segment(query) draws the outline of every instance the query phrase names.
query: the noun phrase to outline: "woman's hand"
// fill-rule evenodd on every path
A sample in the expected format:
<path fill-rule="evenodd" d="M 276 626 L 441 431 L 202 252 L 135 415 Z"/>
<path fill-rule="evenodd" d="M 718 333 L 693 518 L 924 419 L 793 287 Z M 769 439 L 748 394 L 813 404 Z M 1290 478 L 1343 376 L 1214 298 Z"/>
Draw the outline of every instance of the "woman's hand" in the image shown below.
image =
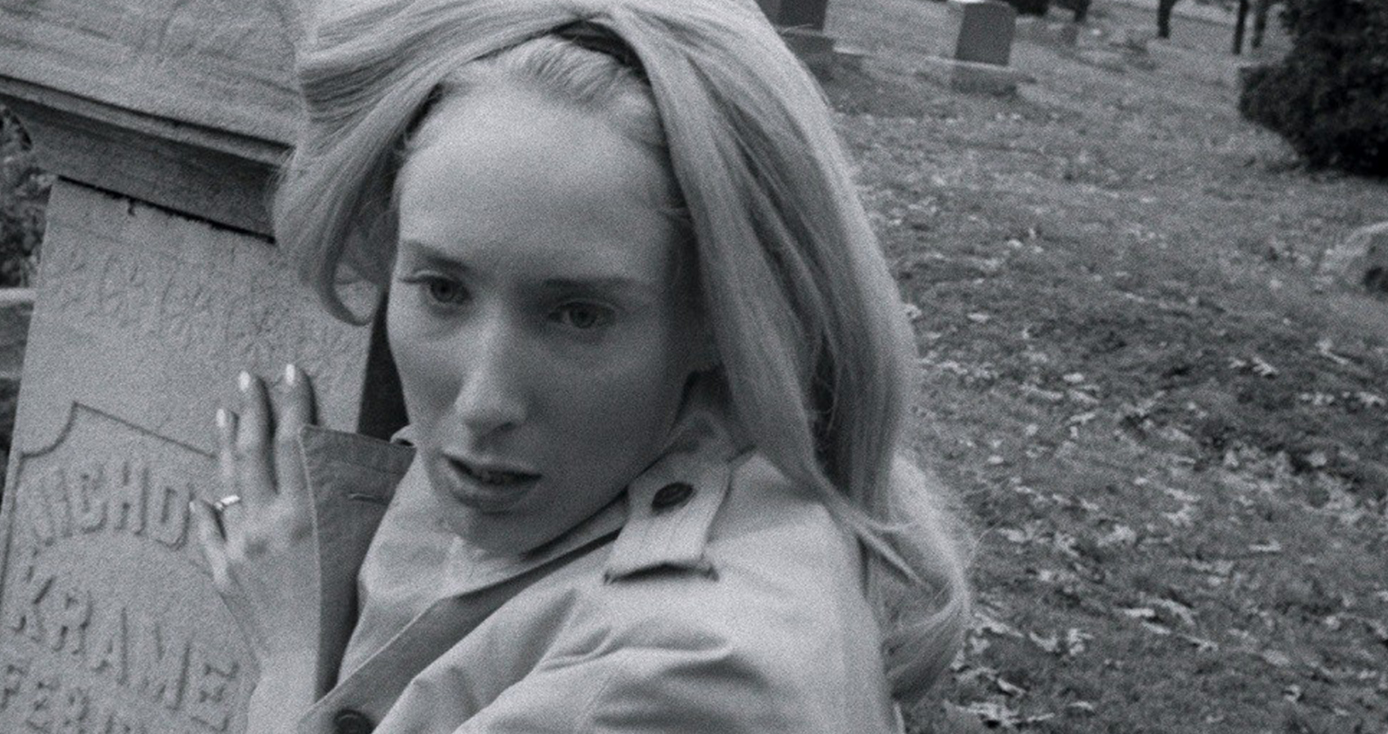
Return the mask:
<path fill-rule="evenodd" d="M 263 681 L 268 667 L 278 665 L 299 668 L 312 665 L 318 634 L 319 597 L 309 492 L 298 442 L 299 429 L 313 421 L 313 396 L 306 376 L 293 365 L 288 365 L 276 401 L 279 413 L 272 416 L 271 401 L 262 380 L 244 371 L 240 377 L 241 408 L 237 413 L 220 408 L 217 413 L 221 498 L 215 505 L 199 500 L 193 502 L 199 539 L 211 570 L 212 578 L 260 663 Z"/>

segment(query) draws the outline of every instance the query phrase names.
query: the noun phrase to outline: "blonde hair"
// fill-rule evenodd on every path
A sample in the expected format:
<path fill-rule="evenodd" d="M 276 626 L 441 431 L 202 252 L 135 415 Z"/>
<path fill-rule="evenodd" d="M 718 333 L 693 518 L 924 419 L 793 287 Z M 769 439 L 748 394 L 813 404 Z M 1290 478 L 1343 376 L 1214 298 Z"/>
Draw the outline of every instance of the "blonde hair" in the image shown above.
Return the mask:
<path fill-rule="evenodd" d="M 335 315 L 359 321 L 337 294 L 343 277 L 386 283 L 394 254 L 392 195 L 401 152 L 413 128 L 440 95 L 458 94 L 497 75 L 628 121 L 632 135 L 664 150 L 685 205 L 682 212 L 693 235 L 699 289 L 734 409 L 754 443 L 789 479 L 816 495 L 865 548 L 867 593 L 878 611 L 889 678 L 898 700 L 917 700 L 944 670 L 962 641 L 969 605 L 964 553 L 942 489 L 905 458 L 901 433 L 914 388 L 915 346 L 893 282 L 859 200 L 820 89 L 750 0 L 419 0 L 379 4 L 325 4 L 298 60 L 308 121 L 278 194 L 275 223 L 278 240 L 300 259 L 303 275 Z M 636 53 L 646 82 L 613 58 L 546 35 L 580 19 L 607 30 Z"/>

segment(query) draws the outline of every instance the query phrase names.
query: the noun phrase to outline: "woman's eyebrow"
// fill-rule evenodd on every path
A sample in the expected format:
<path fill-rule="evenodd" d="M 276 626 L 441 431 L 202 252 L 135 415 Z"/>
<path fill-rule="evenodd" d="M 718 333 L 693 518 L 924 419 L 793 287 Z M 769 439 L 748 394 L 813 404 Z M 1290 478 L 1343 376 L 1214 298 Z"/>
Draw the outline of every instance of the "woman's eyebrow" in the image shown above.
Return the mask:
<path fill-rule="evenodd" d="M 468 270 L 467 266 L 443 250 L 430 245 L 420 240 L 407 239 L 399 241 L 398 248 L 402 251 L 407 251 L 414 256 L 438 264 L 446 265 L 459 270 Z"/>

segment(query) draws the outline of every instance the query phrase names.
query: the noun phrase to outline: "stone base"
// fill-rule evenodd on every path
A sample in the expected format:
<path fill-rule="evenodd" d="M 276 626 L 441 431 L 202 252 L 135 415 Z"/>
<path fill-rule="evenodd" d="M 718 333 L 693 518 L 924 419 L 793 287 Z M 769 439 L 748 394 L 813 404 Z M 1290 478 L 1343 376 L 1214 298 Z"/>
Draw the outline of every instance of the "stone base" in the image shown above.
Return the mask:
<path fill-rule="evenodd" d="M 1043 17 L 1018 17 L 1015 26 L 1015 37 L 1042 45 L 1066 47 L 1073 47 L 1077 44 L 1080 26 L 1074 22 L 1049 20 Z"/>
<path fill-rule="evenodd" d="M 1020 84 L 1035 83 L 1035 77 L 1014 68 L 924 55 L 889 55 L 868 56 L 859 62 L 865 71 L 892 74 L 902 74 L 920 77 L 961 92 L 1007 95 L 1014 94 Z"/>
<path fill-rule="evenodd" d="M 1032 80 L 1029 76 L 1009 67 L 954 60 L 949 62 L 951 66 L 949 81 L 949 86 L 956 91 L 1004 96 L 1015 94 L 1019 83 Z"/>

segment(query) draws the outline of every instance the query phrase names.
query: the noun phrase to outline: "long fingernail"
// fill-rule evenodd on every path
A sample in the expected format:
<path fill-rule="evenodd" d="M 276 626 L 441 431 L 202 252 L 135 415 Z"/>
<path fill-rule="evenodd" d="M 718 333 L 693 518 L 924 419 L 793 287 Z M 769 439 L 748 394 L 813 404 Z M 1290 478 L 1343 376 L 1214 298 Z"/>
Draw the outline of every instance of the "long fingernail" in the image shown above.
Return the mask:
<path fill-rule="evenodd" d="M 223 429 L 227 428 L 229 421 L 226 410 L 222 408 L 218 408 L 216 412 L 216 416 L 215 418 L 216 424 L 219 429 Z"/>
<path fill-rule="evenodd" d="M 250 389 L 252 380 L 250 373 L 246 371 L 242 371 L 238 377 L 238 383 L 239 387 L 242 391 L 246 391 Z"/>
<path fill-rule="evenodd" d="M 286 387 L 291 387 L 295 386 L 298 380 L 298 370 L 294 364 L 290 363 L 285 365 L 284 372 L 284 379 Z"/>

